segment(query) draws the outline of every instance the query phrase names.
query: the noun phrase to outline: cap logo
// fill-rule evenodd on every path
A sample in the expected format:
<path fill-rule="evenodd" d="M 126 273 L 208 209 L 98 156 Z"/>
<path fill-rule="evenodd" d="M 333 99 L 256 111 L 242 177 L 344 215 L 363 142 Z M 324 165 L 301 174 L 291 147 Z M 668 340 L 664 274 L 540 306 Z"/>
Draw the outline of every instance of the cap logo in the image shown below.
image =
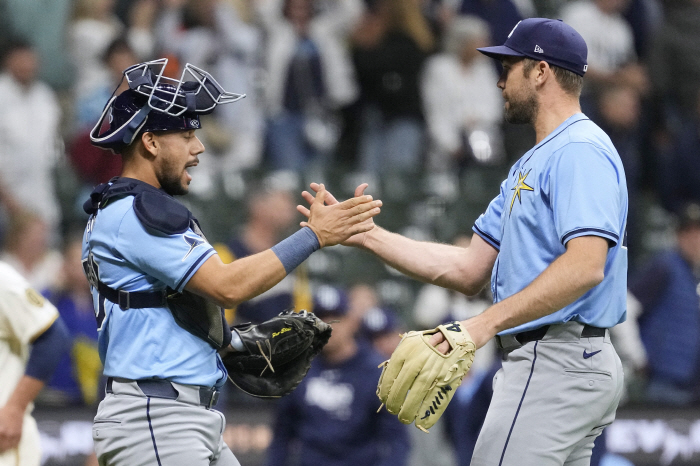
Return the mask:
<path fill-rule="evenodd" d="M 190 126 L 193 128 L 199 128 L 200 124 L 200 122 L 196 119 L 191 119 L 190 122 Z"/>
<path fill-rule="evenodd" d="M 588 67 L 587 63 L 586 65 L 583 66 L 583 71 L 586 72 Z"/>
<path fill-rule="evenodd" d="M 543 49 L 538 45 L 536 45 L 534 51 L 536 53 L 544 53 Z"/>
<path fill-rule="evenodd" d="M 514 27 L 511 31 L 508 36 L 508 38 L 510 38 L 515 30 L 521 22 L 520 20 Z"/>

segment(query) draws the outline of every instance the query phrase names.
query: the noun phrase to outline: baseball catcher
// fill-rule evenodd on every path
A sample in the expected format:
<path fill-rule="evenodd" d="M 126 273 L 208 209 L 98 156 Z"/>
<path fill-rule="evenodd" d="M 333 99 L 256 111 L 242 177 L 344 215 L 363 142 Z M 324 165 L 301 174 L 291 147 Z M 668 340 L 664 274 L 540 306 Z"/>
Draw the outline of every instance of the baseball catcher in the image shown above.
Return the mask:
<path fill-rule="evenodd" d="M 232 327 L 232 347 L 237 350 L 222 354 L 222 360 L 227 369 L 229 381 L 249 395 L 266 398 L 278 398 L 291 392 L 301 381 L 307 373 L 313 360 L 330 338 L 332 329 L 330 325 L 322 321 L 312 313 L 303 310 L 298 313 L 288 310 L 269 320 L 257 325 L 248 323 Z"/>
<path fill-rule="evenodd" d="M 440 418 L 466 373 L 468 372 L 474 359 L 476 347 L 469 334 L 460 322 L 454 322 L 447 325 L 441 325 L 432 330 L 407 332 L 404 336 L 389 360 L 383 363 L 383 368 L 378 384 L 377 395 L 390 413 L 397 414 L 400 421 L 406 424 L 415 423 L 416 427 L 426 432 Z M 439 331 L 451 347 L 445 355 L 430 343 L 430 338 Z"/>

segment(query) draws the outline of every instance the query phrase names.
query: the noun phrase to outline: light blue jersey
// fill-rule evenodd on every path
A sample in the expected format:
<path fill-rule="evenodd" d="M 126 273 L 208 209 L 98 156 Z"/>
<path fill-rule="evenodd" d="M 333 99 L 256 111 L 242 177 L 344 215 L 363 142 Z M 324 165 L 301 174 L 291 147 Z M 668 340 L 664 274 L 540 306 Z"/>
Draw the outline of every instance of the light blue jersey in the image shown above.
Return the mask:
<path fill-rule="evenodd" d="M 83 261 L 90 261 L 100 280 L 111 288 L 133 292 L 171 289 L 181 291 L 200 266 L 215 253 L 210 244 L 190 228 L 182 234 L 167 235 L 143 226 L 134 209 L 134 196 L 125 196 L 112 201 L 89 219 L 83 243 Z M 153 378 L 166 379 L 182 384 L 206 386 L 222 385 L 225 381 L 226 372 L 216 351 L 211 345 L 180 327 L 167 307 L 122 309 L 99 294 L 93 286 L 92 290 L 98 325 L 98 345 L 106 376 L 119 377 L 134 380 Z"/>
<path fill-rule="evenodd" d="M 626 227 L 628 204 L 626 180 L 621 160 L 609 137 L 584 115 L 579 113 L 568 119 L 514 164 L 507 179 L 501 184 L 500 193 L 477 220 L 473 228 L 475 232 L 499 251 L 492 273 L 491 286 L 495 303 L 507 298 L 525 288 L 565 251 L 566 242 L 579 236 L 594 235 L 608 239 L 609 246 L 604 272 L 604 280 L 573 303 L 547 316 L 500 333 L 511 334 L 572 320 L 597 327 L 609 328 L 625 320 L 627 264 Z"/>

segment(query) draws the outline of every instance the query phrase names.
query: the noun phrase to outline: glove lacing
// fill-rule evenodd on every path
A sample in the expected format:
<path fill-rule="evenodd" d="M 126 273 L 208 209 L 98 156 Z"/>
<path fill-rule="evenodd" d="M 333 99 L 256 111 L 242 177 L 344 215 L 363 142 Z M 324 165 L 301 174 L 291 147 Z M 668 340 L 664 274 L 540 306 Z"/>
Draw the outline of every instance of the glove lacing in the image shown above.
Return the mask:
<path fill-rule="evenodd" d="M 256 341 L 256 343 L 258 347 L 261 354 L 265 360 L 268 365 L 268 366 L 264 367 L 261 373 L 260 374 L 261 377 L 267 369 L 269 367 L 272 372 L 274 373 L 275 372 L 274 368 L 271 363 L 272 351 L 271 345 L 269 340 L 265 340 L 265 342 L 268 348 L 270 355 L 269 357 L 266 355 L 260 342 L 261 341 Z"/>

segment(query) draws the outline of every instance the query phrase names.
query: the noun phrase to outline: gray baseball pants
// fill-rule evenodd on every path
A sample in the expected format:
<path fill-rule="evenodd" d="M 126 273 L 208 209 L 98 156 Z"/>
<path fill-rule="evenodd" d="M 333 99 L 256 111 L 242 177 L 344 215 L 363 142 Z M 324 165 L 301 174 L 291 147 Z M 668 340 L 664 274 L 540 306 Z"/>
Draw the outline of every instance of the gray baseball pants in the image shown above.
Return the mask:
<path fill-rule="evenodd" d="M 169 399 L 146 395 L 135 381 L 115 381 L 111 382 L 111 391 L 100 404 L 93 425 L 93 438 L 96 453 L 100 466 L 241 466 L 238 461 L 223 440 L 222 434 L 225 427 L 224 414 L 201 405 L 199 387 L 171 383 L 177 393 L 177 399 Z"/>
<path fill-rule="evenodd" d="M 471 466 L 589 466 L 594 441 L 604 428 L 613 422 L 623 387 L 623 372 L 620 360 L 610 340 L 609 331 L 599 337 L 581 338 L 583 325 L 575 322 L 552 325 L 542 339 L 520 345 L 513 337 L 506 341 L 512 345 L 503 345 L 507 351 L 502 367 L 496 374 L 493 382 L 494 394 L 472 458 Z"/>

